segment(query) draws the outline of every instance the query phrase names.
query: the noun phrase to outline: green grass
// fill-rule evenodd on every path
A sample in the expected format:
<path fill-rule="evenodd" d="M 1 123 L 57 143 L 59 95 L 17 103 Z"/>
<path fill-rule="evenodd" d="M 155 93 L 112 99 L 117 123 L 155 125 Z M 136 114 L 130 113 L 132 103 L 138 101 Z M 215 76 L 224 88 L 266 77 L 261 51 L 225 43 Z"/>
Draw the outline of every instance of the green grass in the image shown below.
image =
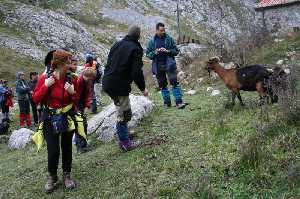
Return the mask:
<path fill-rule="evenodd" d="M 45 182 L 46 174 L 46 150 L 36 154 L 36 148 L 31 145 L 25 149 L 11 152 L 4 143 L 0 145 L 0 177 L 0 197 L 5 198 L 294 198 L 300 197 L 300 181 L 299 174 L 300 170 L 299 157 L 300 148 L 297 133 L 300 127 L 294 124 L 287 125 L 284 121 L 276 122 L 277 105 L 269 106 L 270 116 L 270 127 L 266 129 L 264 135 L 258 133 L 255 126 L 260 115 L 260 108 L 254 103 L 257 98 L 256 94 L 242 93 L 246 103 L 246 107 L 235 106 L 229 109 L 224 108 L 227 102 L 227 90 L 221 85 L 222 96 L 211 97 L 203 87 L 196 96 L 185 96 L 185 100 L 191 104 L 184 110 L 179 110 L 175 108 L 165 109 L 161 106 L 161 100 L 158 93 L 152 92 L 151 98 L 157 106 L 151 115 L 144 119 L 135 130 L 139 138 L 146 144 L 142 147 L 132 152 L 124 153 L 120 152 L 115 142 L 104 144 L 97 140 L 94 135 L 89 138 L 93 148 L 91 152 L 81 155 L 74 153 L 73 174 L 78 183 L 78 188 L 73 191 L 66 190 L 61 186 L 51 195 L 44 194 L 42 190 Z"/>
<path fill-rule="evenodd" d="M 29 74 L 31 71 L 35 71 L 40 72 L 43 70 L 42 63 L 25 56 L 21 56 L 15 51 L 11 49 L 0 47 L 0 79 L 5 79 L 9 81 L 9 86 L 14 86 L 15 82 L 14 82 L 16 75 L 17 71 L 24 71 L 29 80 Z"/>
<path fill-rule="evenodd" d="M 276 64 L 277 61 L 281 59 L 285 59 L 286 57 L 286 53 L 288 52 L 295 51 L 299 53 L 300 51 L 300 34 L 297 35 L 293 37 L 288 37 L 286 38 L 282 41 L 276 43 L 276 42 L 272 41 L 268 42 L 260 48 L 258 49 L 253 49 L 253 53 L 250 57 L 252 58 L 249 61 L 252 63 L 259 63 Z"/>

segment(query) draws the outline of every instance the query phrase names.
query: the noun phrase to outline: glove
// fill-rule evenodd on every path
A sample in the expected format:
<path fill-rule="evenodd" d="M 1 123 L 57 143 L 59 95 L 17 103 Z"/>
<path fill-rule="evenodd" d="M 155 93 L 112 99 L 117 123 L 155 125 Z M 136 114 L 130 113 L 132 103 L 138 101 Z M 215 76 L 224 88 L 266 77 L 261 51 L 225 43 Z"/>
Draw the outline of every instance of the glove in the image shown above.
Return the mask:
<path fill-rule="evenodd" d="M 72 86 L 70 83 L 66 82 L 64 87 L 67 92 L 71 95 L 73 95 L 75 92 L 73 83 Z"/>
<path fill-rule="evenodd" d="M 50 78 L 45 79 L 45 86 L 49 88 L 50 87 L 55 83 L 55 79 L 52 77 L 48 77 Z"/>

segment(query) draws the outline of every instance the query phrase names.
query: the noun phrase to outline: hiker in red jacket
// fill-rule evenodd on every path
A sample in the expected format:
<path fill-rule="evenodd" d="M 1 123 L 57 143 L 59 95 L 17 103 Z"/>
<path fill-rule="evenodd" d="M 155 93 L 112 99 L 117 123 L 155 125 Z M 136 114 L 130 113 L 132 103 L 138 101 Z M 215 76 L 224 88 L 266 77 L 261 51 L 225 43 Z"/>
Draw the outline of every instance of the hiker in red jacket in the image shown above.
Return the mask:
<path fill-rule="evenodd" d="M 53 54 L 53 58 L 51 66 L 53 70 L 49 70 L 53 72 L 51 73 L 43 74 L 39 79 L 33 95 L 33 101 L 37 104 L 41 103 L 44 107 L 42 116 L 44 136 L 47 143 L 48 161 L 48 168 L 49 176 L 44 190 L 48 193 L 52 192 L 56 187 L 58 180 L 57 173 L 60 151 L 60 145 L 59 140 L 61 140 L 62 160 L 63 178 L 65 187 L 69 189 L 75 188 L 75 183 L 71 177 L 72 153 L 72 139 L 74 131 L 68 131 L 68 123 L 67 116 L 72 116 L 74 113 L 74 106 L 77 101 L 76 99 L 77 83 L 76 79 L 66 74 L 70 66 L 72 56 L 70 53 L 63 50 L 56 50 Z"/>
<path fill-rule="evenodd" d="M 96 71 L 91 68 L 85 68 L 82 73 L 78 80 L 78 85 L 77 100 L 78 100 L 77 104 L 77 108 L 78 110 L 82 115 L 84 122 L 84 126 L 85 134 L 87 134 L 87 117 L 86 119 L 87 110 L 91 107 L 92 97 L 92 91 L 91 86 L 96 75 Z M 88 146 L 86 141 L 83 137 L 78 134 L 75 134 L 75 141 L 78 153 L 83 153 L 88 151 Z"/>

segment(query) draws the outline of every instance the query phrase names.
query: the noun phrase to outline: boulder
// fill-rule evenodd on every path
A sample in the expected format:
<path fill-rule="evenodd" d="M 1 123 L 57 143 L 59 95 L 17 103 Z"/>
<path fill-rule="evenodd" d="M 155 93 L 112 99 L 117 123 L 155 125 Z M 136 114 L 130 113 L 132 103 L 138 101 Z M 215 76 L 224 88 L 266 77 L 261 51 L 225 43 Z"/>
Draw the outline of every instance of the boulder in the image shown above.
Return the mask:
<path fill-rule="evenodd" d="M 27 144 L 31 142 L 32 135 L 35 133 L 32 130 L 24 128 L 23 128 L 13 131 L 9 139 L 8 143 L 8 147 L 11 149 L 20 149 L 25 148 Z"/>
<path fill-rule="evenodd" d="M 284 60 L 279 60 L 275 63 L 278 65 L 282 65 L 284 62 Z"/>
<path fill-rule="evenodd" d="M 103 109 L 103 111 L 91 118 L 88 122 L 88 134 L 95 133 L 96 133 L 101 141 L 107 142 L 112 141 L 116 132 L 115 128 L 116 124 L 117 118 L 115 106 L 113 103 Z M 137 126 L 138 123 L 153 110 L 154 106 L 153 102 L 151 101 L 147 98 L 142 96 L 138 96 L 130 95 L 130 99 L 132 111 L 132 118 L 130 122 L 128 123 L 128 127 L 131 129 Z"/>
<path fill-rule="evenodd" d="M 215 89 L 215 90 L 212 91 L 211 96 L 216 96 L 220 94 L 221 92 L 220 91 Z"/>
<path fill-rule="evenodd" d="M 195 90 L 190 90 L 186 92 L 186 94 L 191 96 L 196 94 L 198 92 Z"/>

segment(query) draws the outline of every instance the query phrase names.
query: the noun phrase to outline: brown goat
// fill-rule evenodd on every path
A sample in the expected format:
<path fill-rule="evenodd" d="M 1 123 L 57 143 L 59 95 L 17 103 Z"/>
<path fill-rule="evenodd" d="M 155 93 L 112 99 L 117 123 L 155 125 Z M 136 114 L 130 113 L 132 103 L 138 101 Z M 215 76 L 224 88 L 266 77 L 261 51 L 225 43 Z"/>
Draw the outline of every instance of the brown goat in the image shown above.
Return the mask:
<path fill-rule="evenodd" d="M 257 91 L 262 99 L 266 96 L 267 92 L 265 83 L 269 78 L 270 74 L 265 67 L 259 65 L 255 65 L 247 66 L 243 68 L 235 69 L 225 69 L 219 64 L 220 60 L 218 57 L 212 57 L 207 63 L 207 70 L 216 72 L 220 78 L 224 81 L 225 85 L 232 91 L 232 104 L 235 104 L 235 100 L 236 96 L 237 96 L 242 106 L 244 105 L 240 93 L 241 90 L 248 91 Z"/>

